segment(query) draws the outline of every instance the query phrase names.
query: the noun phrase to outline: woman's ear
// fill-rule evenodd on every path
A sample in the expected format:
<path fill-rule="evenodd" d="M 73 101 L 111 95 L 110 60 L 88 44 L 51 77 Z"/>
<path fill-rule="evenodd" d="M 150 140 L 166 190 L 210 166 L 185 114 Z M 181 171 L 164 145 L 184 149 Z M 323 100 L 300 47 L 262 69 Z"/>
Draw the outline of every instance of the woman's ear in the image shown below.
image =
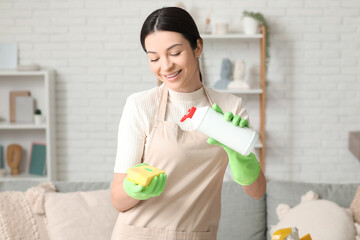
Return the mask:
<path fill-rule="evenodd" d="M 198 58 L 199 58 L 202 52 L 203 48 L 203 40 L 200 38 L 198 38 L 197 41 L 197 46 L 195 50 L 195 57 Z"/>

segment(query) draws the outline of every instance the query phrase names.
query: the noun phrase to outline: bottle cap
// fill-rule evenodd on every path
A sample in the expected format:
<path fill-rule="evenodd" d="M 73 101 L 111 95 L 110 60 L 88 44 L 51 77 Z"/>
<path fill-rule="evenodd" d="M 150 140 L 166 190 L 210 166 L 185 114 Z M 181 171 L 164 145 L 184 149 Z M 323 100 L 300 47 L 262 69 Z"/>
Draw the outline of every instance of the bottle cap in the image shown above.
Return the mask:
<path fill-rule="evenodd" d="M 194 114 L 196 110 L 195 106 L 194 108 L 193 106 L 192 108 L 188 110 L 188 114 L 183 116 L 183 119 L 182 117 L 181 122 L 183 122 L 188 118 L 192 118 L 192 117 Z"/>

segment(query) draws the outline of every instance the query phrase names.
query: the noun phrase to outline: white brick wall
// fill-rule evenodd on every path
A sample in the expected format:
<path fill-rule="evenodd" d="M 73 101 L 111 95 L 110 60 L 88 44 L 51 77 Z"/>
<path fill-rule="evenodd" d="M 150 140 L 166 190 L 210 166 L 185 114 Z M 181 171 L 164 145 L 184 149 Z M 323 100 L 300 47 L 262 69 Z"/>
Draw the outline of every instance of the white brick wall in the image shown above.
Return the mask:
<path fill-rule="evenodd" d="M 348 150 L 348 131 L 360 131 L 360 2 L 356 0 L 305 0 L 241 1 L 233 0 L 201 1 L 183 1 L 195 18 L 201 31 L 204 26 L 204 19 L 213 3 L 213 22 L 222 19 L 230 21 L 232 31 L 241 31 L 241 14 L 243 10 L 259 11 L 263 13 L 271 26 L 271 59 L 268 76 L 266 119 L 267 139 L 266 174 L 268 178 L 290 180 L 322 182 L 360 182 L 360 163 Z M 118 123 L 127 96 L 131 93 L 152 87 L 156 82 L 150 70 L 139 42 L 139 34 L 142 22 L 149 13 L 159 7 L 172 5 L 176 1 L 75 0 L 66 2 L 51 0 L 30 1 L 26 0 L 1 0 L 0 5 L 0 42 L 18 42 L 20 49 L 20 64 L 37 63 L 45 67 L 55 68 L 57 72 L 56 95 L 58 174 L 60 180 L 110 180 L 115 159 Z M 246 59 L 249 80 L 257 82 L 258 66 L 258 43 L 251 41 L 224 40 L 220 41 L 205 41 L 205 75 L 208 82 L 213 83 L 219 78 L 221 59 L 227 56 L 233 61 L 239 58 Z M 245 100 L 250 113 L 253 125 L 258 125 L 258 96 L 246 96 Z"/>

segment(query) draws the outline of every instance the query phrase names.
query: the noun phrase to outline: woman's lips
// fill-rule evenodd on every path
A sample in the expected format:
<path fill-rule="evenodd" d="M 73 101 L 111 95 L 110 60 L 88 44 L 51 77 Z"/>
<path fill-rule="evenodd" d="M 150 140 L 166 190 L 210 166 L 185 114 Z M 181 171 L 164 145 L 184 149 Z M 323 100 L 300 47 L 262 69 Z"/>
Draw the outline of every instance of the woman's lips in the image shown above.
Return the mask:
<path fill-rule="evenodd" d="M 168 80 L 172 80 L 176 79 L 179 74 L 181 71 L 181 70 L 178 71 L 170 74 L 162 75 Z"/>

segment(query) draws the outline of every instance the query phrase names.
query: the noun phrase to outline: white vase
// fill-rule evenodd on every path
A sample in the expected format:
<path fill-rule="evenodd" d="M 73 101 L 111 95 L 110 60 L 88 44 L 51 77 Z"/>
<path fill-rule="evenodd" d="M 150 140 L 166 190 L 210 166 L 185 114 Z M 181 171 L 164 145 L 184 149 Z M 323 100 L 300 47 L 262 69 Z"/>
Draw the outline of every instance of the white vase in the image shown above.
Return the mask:
<path fill-rule="evenodd" d="M 216 23 L 215 28 L 216 26 L 216 34 L 228 34 L 229 30 L 229 24 L 227 23 Z"/>
<path fill-rule="evenodd" d="M 244 34 L 249 35 L 253 35 L 258 33 L 259 31 L 259 24 L 257 20 L 251 17 L 246 16 L 244 17 L 243 18 L 243 26 Z"/>
<path fill-rule="evenodd" d="M 39 125 L 42 124 L 42 115 L 36 114 L 34 116 L 34 123 L 35 125 Z"/>

